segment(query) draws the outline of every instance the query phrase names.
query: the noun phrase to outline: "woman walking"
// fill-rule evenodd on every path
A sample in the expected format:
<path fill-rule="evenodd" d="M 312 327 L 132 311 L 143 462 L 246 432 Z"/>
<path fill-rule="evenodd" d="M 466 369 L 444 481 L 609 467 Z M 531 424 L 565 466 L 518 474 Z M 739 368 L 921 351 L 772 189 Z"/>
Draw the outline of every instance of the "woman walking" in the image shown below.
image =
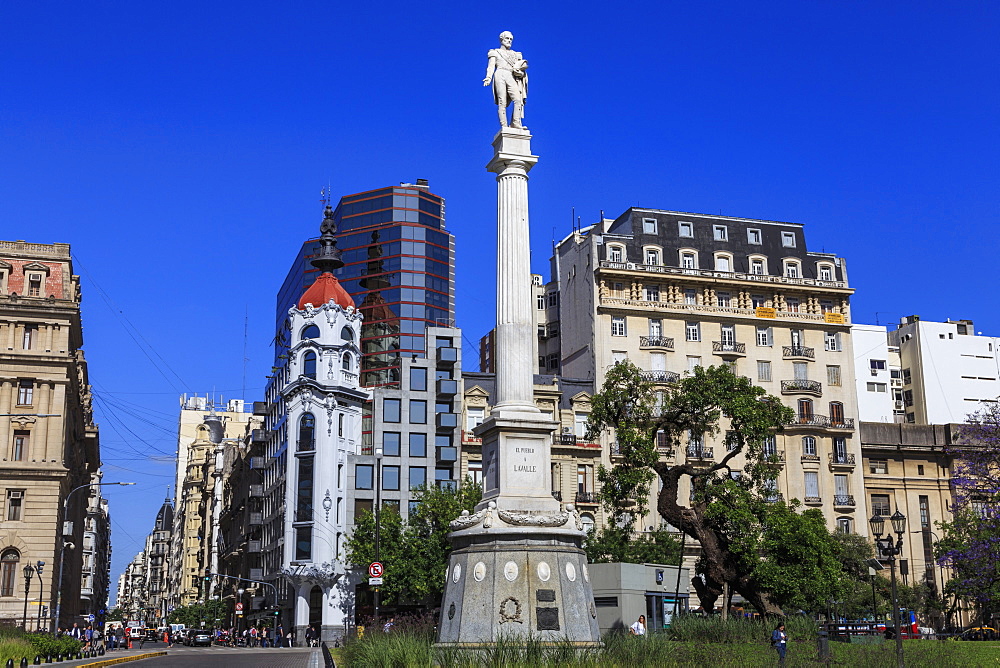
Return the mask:
<path fill-rule="evenodd" d="M 772 633 L 771 639 L 771 643 L 777 651 L 779 658 L 779 666 L 784 666 L 785 662 L 787 635 L 785 631 L 785 624 L 781 621 L 776 627 Z"/>

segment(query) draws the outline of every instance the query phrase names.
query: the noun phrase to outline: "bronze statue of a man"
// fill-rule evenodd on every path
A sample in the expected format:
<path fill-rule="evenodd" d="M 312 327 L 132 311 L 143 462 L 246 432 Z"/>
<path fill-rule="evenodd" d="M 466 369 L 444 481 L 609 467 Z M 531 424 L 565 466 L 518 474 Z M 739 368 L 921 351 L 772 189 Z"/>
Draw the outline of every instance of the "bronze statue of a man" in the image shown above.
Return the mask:
<path fill-rule="evenodd" d="M 524 104 L 527 94 L 527 61 L 522 58 L 522 54 L 511 49 L 513 34 L 505 30 L 499 37 L 501 46 L 488 51 L 488 63 L 483 85 L 487 87 L 492 81 L 495 101 L 498 106 L 498 112 L 501 128 L 508 127 L 506 108 L 513 102 L 513 110 L 510 126 L 514 128 L 525 129 L 522 123 Z"/>

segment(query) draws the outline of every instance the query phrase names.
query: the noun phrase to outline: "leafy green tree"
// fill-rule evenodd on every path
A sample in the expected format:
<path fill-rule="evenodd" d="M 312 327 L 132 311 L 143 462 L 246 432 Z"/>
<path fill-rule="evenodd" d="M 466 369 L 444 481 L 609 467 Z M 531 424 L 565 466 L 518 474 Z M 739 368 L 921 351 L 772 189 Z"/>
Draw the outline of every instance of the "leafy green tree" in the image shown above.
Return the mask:
<path fill-rule="evenodd" d="M 385 568 L 384 584 L 381 589 L 386 600 L 405 600 L 435 603 L 443 593 L 443 584 L 451 548 L 446 536 L 451 530 L 448 524 L 460 515 L 463 510 L 472 511 L 481 499 L 481 488 L 468 478 L 456 490 L 434 487 L 421 487 L 412 492 L 420 502 L 405 523 L 394 509 L 384 509 L 381 515 L 380 548 L 379 557 Z M 367 512 L 356 518 L 355 529 L 347 543 L 348 559 L 357 568 L 364 568 L 375 559 L 374 541 L 376 524 L 373 513 Z"/>
<path fill-rule="evenodd" d="M 231 612 L 228 601 L 213 599 L 204 604 L 197 603 L 177 608 L 168 615 L 168 623 L 181 623 L 190 628 L 209 628 L 214 627 L 218 618 L 223 625 L 229 619 Z"/>
<path fill-rule="evenodd" d="M 126 617 L 125 612 L 121 607 L 116 606 L 110 610 L 105 618 L 105 622 L 114 622 L 125 621 Z"/>
<path fill-rule="evenodd" d="M 790 608 L 817 607 L 838 593 L 840 567 L 836 559 L 837 549 L 818 511 L 795 512 L 797 505 L 785 506 L 773 492 L 780 465 L 774 453 L 765 447 L 770 436 L 793 418 L 793 411 L 745 378 L 734 375 L 728 366 L 699 368 L 674 384 L 654 385 L 643 378 L 639 369 L 627 361 L 617 364 L 608 374 L 600 393 L 593 398 L 589 432 L 612 431 L 625 468 L 617 478 L 622 488 L 611 491 L 611 497 L 640 499 L 649 480 L 641 469 L 652 469 L 661 481 L 656 507 L 661 517 L 698 542 L 702 551 L 695 585 L 704 607 L 713 607 L 726 583 L 764 615 L 782 615 L 782 605 Z M 725 427 L 727 450 L 717 461 L 690 460 L 684 456 L 659 458 L 656 439 L 659 431 L 660 446 L 674 451 L 692 439 L 718 434 Z M 679 497 L 682 479 L 688 482 L 692 491 L 690 504 L 681 504 Z"/>

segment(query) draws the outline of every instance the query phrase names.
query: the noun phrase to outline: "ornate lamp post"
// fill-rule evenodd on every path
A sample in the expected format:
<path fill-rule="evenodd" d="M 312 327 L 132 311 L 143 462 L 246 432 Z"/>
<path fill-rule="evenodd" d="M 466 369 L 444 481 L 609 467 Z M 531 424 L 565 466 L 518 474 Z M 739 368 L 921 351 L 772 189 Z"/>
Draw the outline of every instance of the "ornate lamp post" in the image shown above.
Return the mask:
<path fill-rule="evenodd" d="M 891 590 L 893 610 L 893 621 L 895 629 L 897 664 L 898 668 L 904 668 L 903 649 L 900 622 L 895 562 L 896 556 L 902 554 L 903 536 L 906 531 L 906 517 L 898 509 L 890 518 L 893 532 L 897 534 L 896 540 L 889 534 L 882 538 L 885 522 L 883 516 L 877 514 L 873 515 L 869 522 L 872 533 L 875 537 L 875 543 L 878 549 L 880 557 L 889 561 L 891 573 Z"/>
<path fill-rule="evenodd" d="M 26 632 L 27 630 L 27 610 L 30 588 L 30 584 L 35 572 L 35 568 L 31 564 L 27 564 L 23 569 L 23 574 L 25 581 L 25 593 L 23 621 L 23 627 Z"/>
<path fill-rule="evenodd" d="M 42 611 L 45 606 L 43 597 L 44 581 L 42 578 L 45 562 L 40 560 L 36 562 L 36 571 L 39 577 L 39 585 L 40 589 L 39 598 L 38 622 L 36 627 L 36 631 L 42 631 Z"/>
<path fill-rule="evenodd" d="M 375 449 L 376 468 L 375 473 L 375 494 L 376 498 L 375 513 L 376 526 L 375 539 L 375 562 L 380 561 L 380 531 L 381 497 L 380 493 L 381 481 L 381 463 L 383 456 L 383 450 L 380 446 Z M 379 630 L 379 611 L 380 595 L 379 586 L 375 586 L 374 591 L 374 614 L 375 628 Z"/>

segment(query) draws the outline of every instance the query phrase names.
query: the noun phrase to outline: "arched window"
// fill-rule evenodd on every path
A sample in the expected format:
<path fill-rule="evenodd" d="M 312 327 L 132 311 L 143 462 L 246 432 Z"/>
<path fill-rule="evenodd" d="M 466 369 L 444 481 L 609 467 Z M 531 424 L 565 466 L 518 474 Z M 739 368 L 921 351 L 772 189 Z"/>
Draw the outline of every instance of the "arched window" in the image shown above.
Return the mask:
<path fill-rule="evenodd" d="M 342 328 L 341 337 L 344 341 L 354 341 L 354 332 L 350 327 L 346 326 Z"/>
<path fill-rule="evenodd" d="M 309 451 L 315 449 L 315 420 L 313 414 L 307 413 L 301 416 L 299 423 L 299 428 L 297 449 L 300 451 Z"/>
<path fill-rule="evenodd" d="M 352 358 L 351 354 L 344 352 L 342 359 L 342 369 L 350 371 L 351 370 Z"/>
<path fill-rule="evenodd" d="M 301 339 L 304 340 L 311 339 L 315 339 L 320 337 L 320 332 L 319 328 L 315 324 L 311 324 L 306 327 L 302 330 Z"/>
<path fill-rule="evenodd" d="M 840 533 L 852 533 L 852 519 L 848 517 L 841 517 L 836 519 L 837 529 Z"/>
<path fill-rule="evenodd" d="M 312 379 L 316 379 L 316 364 L 317 360 L 316 353 L 312 351 L 307 351 L 302 358 L 302 375 Z"/>
<path fill-rule="evenodd" d="M 589 534 L 594 528 L 595 521 L 593 516 L 587 513 L 583 513 L 580 517 L 581 522 L 583 526 L 585 532 Z"/>
<path fill-rule="evenodd" d="M 644 263 L 649 266 L 659 266 L 661 254 L 659 248 L 651 246 L 644 247 L 643 251 Z"/>
<path fill-rule="evenodd" d="M 802 452 L 804 456 L 817 456 L 816 445 L 816 439 L 812 436 L 802 436 Z"/>
<path fill-rule="evenodd" d="M 615 245 L 607 245 L 607 257 L 609 262 L 625 262 L 625 250 L 623 246 Z"/>
<path fill-rule="evenodd" d="M 9 548 L 0 555 L 0 596 L 13 596 L 14 594 L 17 571 L 20 558 L 19 552 L 13 548 Z"/>
<path fill-rule="evenodd" d="M 732 256 L 725 253 L 716 253 L 714 257 L 715 271 L 722 272 L 732 272 Z"/>

